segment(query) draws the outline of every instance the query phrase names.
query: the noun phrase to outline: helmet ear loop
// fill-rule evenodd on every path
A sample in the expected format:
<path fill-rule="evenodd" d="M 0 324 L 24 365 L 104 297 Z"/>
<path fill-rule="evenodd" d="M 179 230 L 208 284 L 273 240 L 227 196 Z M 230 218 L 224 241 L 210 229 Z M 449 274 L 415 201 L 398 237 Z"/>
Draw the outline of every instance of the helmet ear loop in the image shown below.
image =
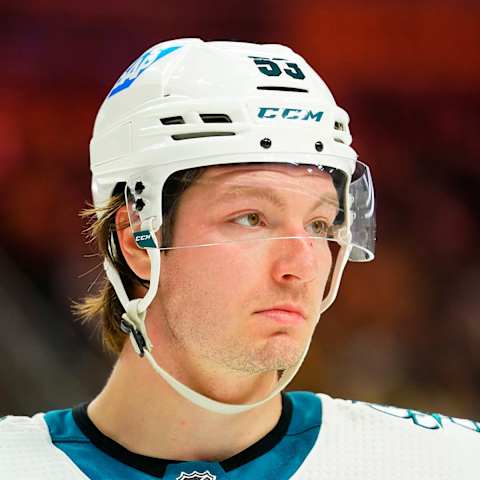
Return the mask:
<path fill-rule="evenodd" d="M 148 233 L 155 246 L 150 248 L 145 248 L 148 254 L 150 261 L 150 276 L 149 287 L 144 297 L 142 298 L 129 301 L 126 311 L 122 316 L 122 320 L 129 321 L 134 324 L 134 329 L 130 332 L 130 338 L 135 349 L 142 358 L 146 349 L 149 353 L 153 348 L 153 344 L 149 338 L 145 322 L 146 318 L 146 313 L 148 308 L 156 296 L 158 290 L 161 264 L 161 258 L 157 239 L 153 228 L 154 218 L 148 219 Z"/>
<path fill-rule="evenodd" d="M 110 260 L 106 258 L 104 262 L 104 268 L 107 276 L 114 288 L 119 300 L 125 311 L 122 317 L 120 326 L 123 332 L 129 334 L 133 347 L 138 355 L 143 356 L 145 350 L 151 352 L 153 345 L 149 338 L 145 323 L 147 309 L 155 297 L 158 289 L 161 263 L 157 240 L 153 230 L 153 219 L 150 219 L 148 232 L 156 247 L 152 248 L 146 248 L 150 261 L 150 278 L 148 290 L 143 298 L 129 299 L 119 273 Z"/>
<path fill-rule="evenodd" d="M 133 346 L 137 354 L 142 358 L 146 351 L 150 353 L 153 349 L 153 345 L 148 335 L 147 328 L 145 323 L 146 319 L 146 313 L 149 306 L 155 297 L 158 288 L 160 271 L 160 253 L 158 249 L 154 248 L 148 248 L 147 250 L 150 260 L 151 265 L 150 282 L 149 288 L 145 296 L 141 298 L 128 301 L 126 310 L 122 317 L 121 327 L 124 332 L 129 334 Z"/>

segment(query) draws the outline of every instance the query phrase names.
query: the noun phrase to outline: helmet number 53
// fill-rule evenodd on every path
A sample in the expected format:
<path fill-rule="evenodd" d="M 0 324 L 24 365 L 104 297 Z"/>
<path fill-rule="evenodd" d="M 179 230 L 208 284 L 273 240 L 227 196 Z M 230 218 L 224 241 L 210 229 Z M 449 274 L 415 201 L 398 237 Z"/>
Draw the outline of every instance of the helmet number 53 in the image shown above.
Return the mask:
<path fill-rule="evenodd" d="M 297 64 L 286 60 L 277 58 L 271 59 L 263 57 L 257 57 L 251 56 L 248 58 L 252 58 L 257 66 L 260 72 L 268 76 L 280 76 L 283 72 L 295 79 L 301 80 L 305 79 L 305 75 Z M 286 66 L 282 69 L 278 62 L 285 62 Z"/>

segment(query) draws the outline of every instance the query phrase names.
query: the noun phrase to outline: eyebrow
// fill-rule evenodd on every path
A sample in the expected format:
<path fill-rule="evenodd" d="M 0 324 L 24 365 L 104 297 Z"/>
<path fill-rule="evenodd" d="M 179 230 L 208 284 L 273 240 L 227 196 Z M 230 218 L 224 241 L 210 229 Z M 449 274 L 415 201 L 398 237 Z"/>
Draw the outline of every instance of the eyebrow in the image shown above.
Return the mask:
<path fill-rule="evenodd" d="M 236 198 L 242 194 L 247 194 L 255 198 L 266 200 L 275 206 L 283 210 L 286 210 L 286 204 L 272 189 L 266 188 L 261 188 L 246 186 L 237 186 L 221 194 L 218 200 L 225 200 L 231 198 Z M 338 209 L 339 209 L 339 202 L 337 196 L 338 195 L 326 194 L 321 197 L 318 202 L 314 204 L 311 210 L 313 210 L 326 203 L 330 204 Z"/>

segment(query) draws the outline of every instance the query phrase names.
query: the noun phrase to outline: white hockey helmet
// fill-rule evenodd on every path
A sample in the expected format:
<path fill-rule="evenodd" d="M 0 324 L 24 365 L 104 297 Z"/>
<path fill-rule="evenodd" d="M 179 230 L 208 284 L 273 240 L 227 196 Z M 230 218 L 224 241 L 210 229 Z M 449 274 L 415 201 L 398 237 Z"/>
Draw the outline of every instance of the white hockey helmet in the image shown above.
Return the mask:
<path fill-rule="evenodd" d="M 198 167 L 252 163 L 266 164 L 273 163 L 314 167 L 327 172 L 341 172 L 345 180 L 341 190 L 342 220 L 331 239 L 340 245 L 329 290 L 322 303 L 322 312 L 334 301 L 346 261 L 370 261 L 374 255 L 375 225 L 373 188 L 368 167 L 359 161 L 351 145 L 348 114 L 336 104 L 328 87 L 304 59 L 285 46 L 232 42 L 204 42 L 199 39 L 179 39 L 161 43 L 149 49 L 125 71 L 113 87 L 100 108 L 90 145 L 93 199 L 96 207 L 105 206 L 118 184 L 124 184 L 131 224 L 138 247 L 147 249 L 151 262 L 150 288 L 143 299 L 129 299 L 118 273 L 109 262 L 105 261 L 106 272 L 125 310 L 122 322 L 123 329 L 128 332 L 137 353 L 147 357 L 155 370 L 178 392 L 201 407 L 222 413 L 236 413 L 250 409 L 272 398 L 291 381 L 307 354 L 308 344 L 298 364 L 284 372 L 275 390 L 262 401 L 245 405 L 223 404 L 199 394 L 179 382 L 160 367 L 151 354 L 152 346 L 145 325 L 145 313 L 157 291 L 160 273 L 160 249 L 156 235 L 162 224 L 162 193 L 166 180 L 175 172 Z"/>

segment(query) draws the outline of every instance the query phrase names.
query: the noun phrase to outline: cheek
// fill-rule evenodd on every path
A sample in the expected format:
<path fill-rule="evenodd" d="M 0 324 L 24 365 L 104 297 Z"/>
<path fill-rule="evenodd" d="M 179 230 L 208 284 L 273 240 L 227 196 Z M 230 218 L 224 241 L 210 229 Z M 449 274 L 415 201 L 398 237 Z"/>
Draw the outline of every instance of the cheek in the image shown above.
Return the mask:
<path fill-rule="evenodd" d="M 210 309 L 223 308 L 237 298 L 240 292 L 247 290 L 255 282 L 253 276 L 259 268 L 259 258 L 236 247 L 230 245 L 190 249 L 192 250 L 171 251 L 166 258 L 162 260 L 160 285 L 167 298 L 182 296 L 188 304 L 195 306 L 209 304 Z"/>
<path fill-rule="evenodd" d="M 251 309 L 252 298 L 256 295 L 256 279 L 251 277 L 255 270 L 255 264 L 250 257 L 244 258 L 241 254 L 225 247 L 207 247 L 203 249 L 184 250 L 180 252 L 169 252 L 166 260 L 162 262 L 159 296 L 159 301 L 167 322 L 178 338 L 182 338 L 186 341 L 199 343 L 218 342 L 224 339 L 241 337 L 246 316 Z"/>

